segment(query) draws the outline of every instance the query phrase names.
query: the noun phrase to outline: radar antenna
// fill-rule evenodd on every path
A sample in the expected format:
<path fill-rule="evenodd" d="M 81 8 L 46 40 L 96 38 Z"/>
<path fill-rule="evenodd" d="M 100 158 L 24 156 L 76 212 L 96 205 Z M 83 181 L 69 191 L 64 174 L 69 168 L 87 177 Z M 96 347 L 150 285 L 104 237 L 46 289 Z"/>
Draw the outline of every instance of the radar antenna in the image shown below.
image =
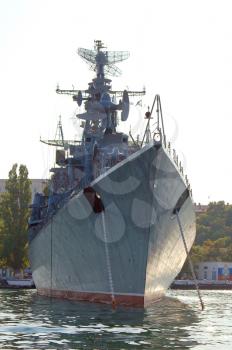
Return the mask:
<path fill-rule="evenodd" d="M 80 57 L 88 64 L 91 70 L 97 72 L 97 76 L 101 76 L 104 77 L 104 74 L 112 76 L 121 76 L 121 71 L 115 64 L 123 61 L 127 59 L 130 55 L 128 51 L 111 51 L 101 50 L 106 47 L 103 44 L 101 40 L 95 40 L 95 49 L 91 50 L 83 48 L 79 48 L 77 52 Z"/>
<path fill-rule="evenodd" d="M 59 120 L 58 120 L 56 132 L 54 140 L 42 140 L 40 137 L 40 142 L 51 146 L 60 147 L 64 148 L 66 145 L 77 145 L 81 143 L 81 141 L 73 140 L 65 140 L 64 137 L 62 124 L 61 120 L 61 116 L 59 116 Z"/>
<path fill-rule="evenodd" d="M 85 90 L 75 90 L 77 89 L 66 90 L 60 89 L 58 85 L 56 91 L 59 94 L 64 94 L 71 95 L 80 108 L 84 101 L 85 112 L 77 115 L 78 118 L 93 122 L 100 121 L 103 129 L 108 126 L 109 129 L 115 128 L 117 124 L 117 111 L 121 111 L 121 121 L 126 121 L 128 117 L 130 106 L 129 97 L 140 96 L 145 95 L 145 87 L 142 91 L 112 90 L 111 87 L 111 79 L 104 76 L 107 75 L 119 76 L 122 72 L 115 64 L 125 60 L 130 56 L 128 51 L 107 51 L 102 41 L 96 39 L 93 51 L 83 48 L 79 48 L 77 52 L 82 59 L 90 66 L 90 68 L 96 72 L 96 77 L 88 85 L 90 86 Z M 118 105 L 116 97 L 117 98 L 120 98 Z"/>

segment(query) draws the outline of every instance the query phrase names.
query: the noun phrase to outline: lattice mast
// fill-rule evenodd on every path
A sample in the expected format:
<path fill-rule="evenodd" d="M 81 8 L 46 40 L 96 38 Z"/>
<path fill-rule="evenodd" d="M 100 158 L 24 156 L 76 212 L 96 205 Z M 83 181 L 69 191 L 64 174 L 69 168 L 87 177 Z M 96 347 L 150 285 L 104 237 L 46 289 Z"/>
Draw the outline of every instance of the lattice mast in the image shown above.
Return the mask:
<path fill-rule="evenodd" d="M 110 85 L 111 81 L 110 79 L 106 78 L 106 76 L 120 76 L 122 72 L 114 63 L 119 63 L 127 59 L 130 55 L 128 51 L 111 51 L 103 50 L 106 48 L 103 43 L 103 42 L 99 40 L 95 40 L 94 45 L 95 43 L 94 50 L 84 49 L 86 48 L 79 48 L 77 52 L 80 57 L 89 65 L 90 69 L 96 72 L 96 76 L 89 85 L 89 88 L 85 90 L 68 89 L 68 90 L 61 89 L 58 85 L 56 91 L 59 94 L 65 94 L 73 96 L 73 100 L 77 102 L 78 106 L 81 106 L 82 102 L 88 99 L 90 95 L 91 95 L 98 90 L 98 93 L 108 92 L 110 95 L 114 95 L 114 98 L 119 97 L 123 97 L 124 91 L 116 90 L 112 90 Z M 128 96 L 141 96 L 145 95 L 145 89 L 139 91 L 127 91 Z"/>

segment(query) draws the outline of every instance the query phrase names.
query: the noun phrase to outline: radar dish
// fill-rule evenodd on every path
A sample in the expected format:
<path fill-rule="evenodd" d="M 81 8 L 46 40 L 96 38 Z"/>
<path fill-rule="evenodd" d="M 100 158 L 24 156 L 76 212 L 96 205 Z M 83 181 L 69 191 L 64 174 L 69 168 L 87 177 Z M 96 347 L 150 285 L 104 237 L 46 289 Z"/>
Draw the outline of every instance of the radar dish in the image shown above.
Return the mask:
<path fill-rule="evenodd" d="M 121 75 L 122 72 L 121 71 L 118 67 L 112 64 L 112 65 L 105 66 L 104 69 L 104 73 L 107 75 L 113 76 L 117 77 Z"/>
<path fill-rule="evenodd" d="M 80 107 L 82 103 L 83 100 L 82 93 L 81 91 L 78 91 L 78 94 L 73 96 L 73 101 L 77 102 L 78 106 Z"/>
<path fill-rule="evenodd" d="M 91 50 L 83 48 L 79 48 L 78 51 L 77 50 L 79 56 L 88 63 L 90 62 L 94 64 L 96 63 L 95 57 L 96 57 L 97 52 L 95 50 Z"/>
<path fill-rule="evenodd" d="M 77 97 L 77 103 L 79 107 L 81 106 L 83 98 L 82 96 L 82 92 L 80 91 L 79 90 Z"/>
<path fill-rule="evenodd" d="M 122 121 L 126 121 L 128 117 L 129 113 L 129 106 L 130 108 L 129 101 L 129 96 L 127 90 L 125 90 L 123 91 L 122 106 L 121 119 Z"/>
<path fill-rule="evenodd" d="M 83 48 L 79 48 L 77 51 L 78 55 L 90 66 L 90 69 L 97 72 L 99 68 L 99 67 L 103 67 L 104 71 L 105 74 L 108 75 L 112 76 L 116 76 L 116 77 L 121 75 L 121 70 L 114 65 L 116 63 L 126 60 L 130 55 L 128 51 L 101 51 L 91 50 Z"/>
<path fill-rule="evenodd" d="M 130 54 L 128 51 L 107 51 L 103 52 L 105 53 L 107 59 L 107 63 L 108 65 L 119 62 L 123 61 L 129 58 Z"/>

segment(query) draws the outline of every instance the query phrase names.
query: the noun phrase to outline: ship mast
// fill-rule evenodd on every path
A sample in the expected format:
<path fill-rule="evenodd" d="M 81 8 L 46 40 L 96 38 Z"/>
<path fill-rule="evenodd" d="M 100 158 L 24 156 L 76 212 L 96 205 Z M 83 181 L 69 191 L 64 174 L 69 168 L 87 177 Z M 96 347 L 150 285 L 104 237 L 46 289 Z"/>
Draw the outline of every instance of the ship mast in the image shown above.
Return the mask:
<path fill-rule="evenodd" d="M 63 129 L 61 120 L 61 116 L 59 116 L 59 120 L 58 121 L 56 133 L 55 138 L 55 140 L 58 140 L 62 145 L 64 148 L 64 140 Z"/>
<path fill-rule="evenodd" d="M 95 40 L 94 45 L 94 50 L 91 50 L 83 48 L 78 48 L 78 55 L 89 65 L 90 69 L 96 72 L 96 76 L 89 84 L 89 88 L 85 90 L 64 90 L 57 87 L 56 92 L 59 94 L 66 94 L 71 95 L 80 108 L 84 101 L 84 104 L 86 112 L 78 114 L 77 117 L 85 121 L 85 127 L 83 135 L 87 138 L 92 125 L 97 126 L 99 136 L 104 134 L 104 132 L 108 133 L 116 132 L 117 120 L 117 111 L 121 111 L 121 121 L 126 121 L 129 114 L 129 96 L 141 96 L 145 94 L 145 89 L 141 91 L 120 91 L 111 89 L 111 79 L 107 78 L 107 76 L 117 76 L 121 75 L 121 70 L 114 64 L 126 60 L 129 56 L 129 52 L 125 51 L 108 51 L 101 40 Z M 117 97 L 121 98 L 118 104 L 115 102 Z"/>
<path fill-rule="evenodd" d="M 77 49 L 78 54 L 89 66 L 96 74 L 89 84 L 87 90 L 61 90 L 58 85 L 56 92 L 59 94 L 70 94 L 79 107 L 84 106 L 84 110 L 76 115 L 77 118 L 82 120 L 81 124 L 83 128 L 82 140 L 78 141 L 70 141 L 64 140 L 62 125 L 60 119 L 57 128 L 57 133 L 58 139 L 52 140 L 41 141 L 50 145 L 62 147 L 69 151 L 66 158 L 56 163 L 59 165 L 68 164 L 68 172 L 69 184 L 73 183 L 74 173 L 74 168 L 80 166 L 84 175 L 80 185 L 82 187 L 88 185 L 94 178 L 98 170 L 101 172 L 107 167 L 107 157 L 113 158 L 112 162 L 121 157 L 126 157 L 128 153 L 128 135 L 116 131 L 120 116 L 121 121 L 126 121 L 129 115 L 130 103 L 129 96 L 141 96 L 145 94 L 145 89 L 141 91 L 112 90 L 111 81 L 108 76 L 120 76 L 121 70 L 115 65 L 129 58 L 129 51 L 108 51 L 101 40 L 95 40 L 93 50 L 82 48 Z M 99 157 L 99 152 L 102 152 L 103 162 Z M 103 154 L 104 150 L 108 149 L 108 155 Z M 63 176 L 61 169 L 60 171 L 61 177 Z"/>
<path fill-rule="evenodd" d="M 101 40 L 96 40 L 94 41 L 95 45 L 95 50 L 97 51 L 96 60 L 96 65 L 97 77 L 101 79 L 101 78 L 104 79 L 104 67 L 107 61 L 107 57 L 101 51 L 101 49 L 105 48 Z"/>

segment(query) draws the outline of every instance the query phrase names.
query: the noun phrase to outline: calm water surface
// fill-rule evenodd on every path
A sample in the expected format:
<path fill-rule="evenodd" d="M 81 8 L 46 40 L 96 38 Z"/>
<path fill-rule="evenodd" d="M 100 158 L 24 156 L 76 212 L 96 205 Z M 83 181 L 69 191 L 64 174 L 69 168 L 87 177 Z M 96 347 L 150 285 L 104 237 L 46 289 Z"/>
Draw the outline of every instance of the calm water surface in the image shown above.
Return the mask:
<path fill-rule="evenodd" d="M 232 349 L 232 291 L 204 291 L 203 296 L 206 307 L 205 311 L 201 312 L 195 291 L 169 291 L 165 299 L 144 310 L 118 308 L 114 311 L 108 306 L 51 299 L 37 296 L 35 290 L 22 291 L 6 290 L 0 290 L 0 349 L 93 349 L 97 350 L 108 349 L 211 349 Z"/>

